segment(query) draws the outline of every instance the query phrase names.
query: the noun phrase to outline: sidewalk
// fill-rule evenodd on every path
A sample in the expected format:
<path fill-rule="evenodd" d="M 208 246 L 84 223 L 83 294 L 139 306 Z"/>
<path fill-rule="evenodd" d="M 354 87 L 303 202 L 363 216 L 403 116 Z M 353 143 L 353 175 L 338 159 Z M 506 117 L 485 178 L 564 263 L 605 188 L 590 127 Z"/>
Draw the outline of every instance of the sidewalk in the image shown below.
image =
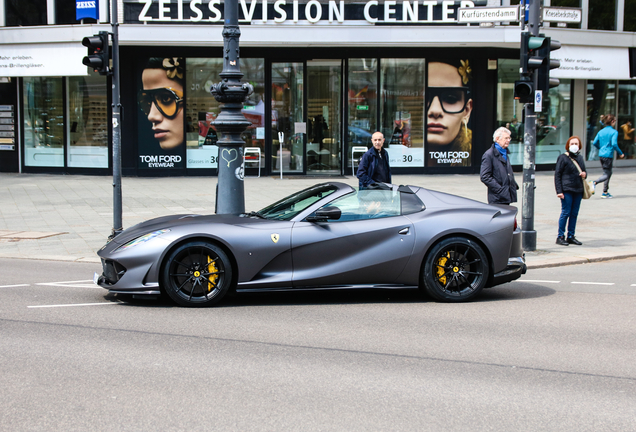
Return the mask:
<path fill-rule="evenodd" d="M 113 219 L 113 190 L 111 177 L 49 175 L 0 173 L 0 258 L 12 258 L 93 262 L 99 262 L 96 252 L 105 242 L 112 229 Z M 554 189 L 553 172 L 537 172 L 536 179 L 534 222 L 537 233 L 537 250 L 525 253 L 529 268 L 536 268 L 636 256 L 636 230 L 634 226 L 636 203 L 636 168 L 615 168 L 610 189 L 615 199 L 600 199 L 601 190 L 589 200 L 583 200 L 577 226 L 577 238 L 583 242 L 583 246 L 557 246 L 555 242 L 560 205 Z M 125 229 L 139 222 L 162 215 L 190 213 L 214 213 L 217 177 L 138 178 L 126 177 L 122 180 L 123 202 L 123 223 Z M 246 211 L 258 210 L 292 192 L 326 180 L 322 178 L 281 179 L 274 177 L 245 178 Z M 398 184 L 413 184 L 482 201 L 486 201 L 486 189 L 476 174 L 464 175 L 395 175 L 392 180 Z M 357 186 L 357 178 L 350 176 L 332 179 Z M 592 169 L 589 178 L 596 179 L 601 173 L 601 169 Z M 517 217 L 520 224 L 522 203 L 516 204 L 520 211 Z M 522 173 L 516 173 L 517 182 L 522 183 Z"/>

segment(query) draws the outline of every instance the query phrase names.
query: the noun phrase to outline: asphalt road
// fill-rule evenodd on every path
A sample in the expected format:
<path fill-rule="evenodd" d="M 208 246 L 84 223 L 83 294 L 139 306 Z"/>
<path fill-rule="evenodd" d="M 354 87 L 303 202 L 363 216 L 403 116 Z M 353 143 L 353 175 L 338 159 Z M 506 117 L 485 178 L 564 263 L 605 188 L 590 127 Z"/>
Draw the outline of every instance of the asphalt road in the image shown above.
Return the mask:
<path fill-rule="evenodd" d="M 0 259 L 0 386 L 3 401 L 0 410 L 0 431 L 170 430 L 265 431 L 483 431 L 636 431 L 636 292 L 635 259 L 533 270 L 519 281 L 485 291 L 478 301 L 462 304 L 446 304 L 427 301 L 413 291 L 381 291 L 257 294 L 241 294 L 212 309 L 183 309 L 166 303 L 112 296 L 88 282 L 100 266 L 93 264 Z"/>

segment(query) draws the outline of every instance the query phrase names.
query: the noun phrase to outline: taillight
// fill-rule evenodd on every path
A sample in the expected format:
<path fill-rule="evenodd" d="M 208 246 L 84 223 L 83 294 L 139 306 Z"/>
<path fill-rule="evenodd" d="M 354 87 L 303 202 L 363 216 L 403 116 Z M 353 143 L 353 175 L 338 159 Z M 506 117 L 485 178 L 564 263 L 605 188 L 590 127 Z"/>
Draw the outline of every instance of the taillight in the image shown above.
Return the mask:
<path fill-rule="evenodd" d="M 514 222 L 514 227 L 513 231 L 517 231 L 516 230 L 518 226 L 517 220 L 515 217 Z"/>

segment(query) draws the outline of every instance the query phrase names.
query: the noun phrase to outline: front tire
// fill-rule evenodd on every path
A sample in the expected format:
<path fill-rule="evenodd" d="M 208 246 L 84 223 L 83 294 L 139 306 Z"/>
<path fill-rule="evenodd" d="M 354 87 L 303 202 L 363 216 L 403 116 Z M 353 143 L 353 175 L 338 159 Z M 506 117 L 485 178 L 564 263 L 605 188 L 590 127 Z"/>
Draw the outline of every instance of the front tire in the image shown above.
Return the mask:
<path fill-rule="evenodd" d="M 165 261 L 162 277 L 162 287 L 165 293 L 175 302 L 179 305 L 193 307 L 210 306 L 220 301 L 229 289 L 232 279 L 232 268 L 229 258 L 221 248 L 216 245 L 201 241 L 196 241 L 183 244 L 170 253 Z"/>
<path fill-rule="evenodd" d="M 446 238 L 432 247 L 426 258 L 423 273 L 423 284 L 427 294 L 438 300 L 453 302 L 459 302 L 468 300 L 478 295 L 487 283 L 490 268 L 488 259 L 482 248 L 474 241 L 461 237 Z"/>

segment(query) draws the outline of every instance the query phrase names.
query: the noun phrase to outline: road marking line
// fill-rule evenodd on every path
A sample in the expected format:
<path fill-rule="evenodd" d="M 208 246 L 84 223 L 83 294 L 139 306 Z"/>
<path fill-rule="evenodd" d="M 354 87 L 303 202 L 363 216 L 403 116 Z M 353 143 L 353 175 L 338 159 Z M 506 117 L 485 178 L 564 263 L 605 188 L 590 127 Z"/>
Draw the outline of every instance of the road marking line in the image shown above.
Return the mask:
<path fill-rule="evenodd" d="M 526 282 L 545 283 L 560 283 L 560 281 L 542 280 L 534 280 L 518 279 L 517 282 Z"/>
<path fill-rule="evenodd" d="M 597 285 L 601 285 L 608 286 L 615 285 L 615 283 L 610 283 L 592 282 L 578 282 L 574 281 L 570 283 L 573 284 L 580 284 Z"/>
<path fill-rule="evenodd" d="M 93 280 L 91 279 L 89 280 L 84 280 L 70 281 L 66 281 L 52 282 L 50 283 L 60 284 L 65 284 L 82 283 L 91 282 L 92 284 Z M 38 283 L 35 285 L 45 285 L 50 284 L 48 283 Z"/>
<path fill-rule="evenodd" d="M 0 286 L 0 288 L 4 288 L 19 287 L 30 286 L 30 284 L 15 284 L 17 285 L 12 285 Z"/>
<path fill-rule="evenodd" d="M 123 304 L 121 303 L 107 303 L 101 302 L 99 303 L 92 303 L 76 304 L 72 304 L 50 305 L 45 305 L 29 306 L 26 307 L 30 308 L 50 308 L 65 307 L 86 306 L 107 305 L 114 305 Z"/>
<path fill-rule="evenodd" d="M 93 289 L 102 288 L 98 286 L 97 286 L 92 283 L 87 285 L 81 284 L 76 285 L 60 283 L 39 283 L 35 285 L 44 286 L 62 287 L 77 288 L 88 288 Z"/>
<path fill-rule="evenodd" d="M 632 284 L 629 286 L 636 286 L 636 284 Z"/>

